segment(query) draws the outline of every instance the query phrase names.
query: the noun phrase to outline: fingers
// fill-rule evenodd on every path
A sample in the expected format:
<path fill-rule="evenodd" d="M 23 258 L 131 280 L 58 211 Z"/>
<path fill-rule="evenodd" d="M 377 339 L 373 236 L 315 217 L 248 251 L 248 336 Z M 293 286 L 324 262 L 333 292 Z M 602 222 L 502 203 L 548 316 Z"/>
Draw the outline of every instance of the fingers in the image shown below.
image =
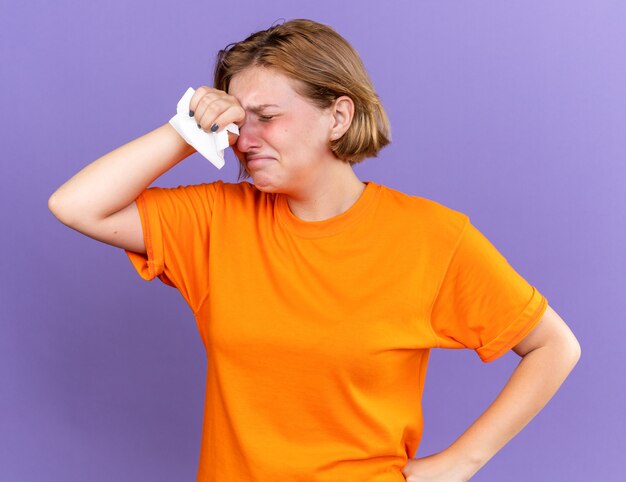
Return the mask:
<path fill-rule="evenodd" d="M 226 99 L 218 99 L 213 101 L 212 101 L 207 105 L 205 110 L 201 113 L 199 123 L 204 130 L 215 132 L 221 131 L 226 125 L 232 122 L 239 123 L 243 118 L 242 114 L 243 110 L 240 106 L 231 104 L 233 103 Z M 204 97 L 201 101 L 200 108 L 202 112 L 202 101 L 208 97 Z M 198 119 L 198 113 L 194 116 Z"/>
<path fill-rule="evenodd" d="M 240 124 L 245 118 L 245 112 L 236 98 L 220 90 L 202 86 L 196 90 L 190 101 L 190 109 L 199 127 L 207 132 L 217 132 L 222 130 L 224 126 L 230 123 Z"/>

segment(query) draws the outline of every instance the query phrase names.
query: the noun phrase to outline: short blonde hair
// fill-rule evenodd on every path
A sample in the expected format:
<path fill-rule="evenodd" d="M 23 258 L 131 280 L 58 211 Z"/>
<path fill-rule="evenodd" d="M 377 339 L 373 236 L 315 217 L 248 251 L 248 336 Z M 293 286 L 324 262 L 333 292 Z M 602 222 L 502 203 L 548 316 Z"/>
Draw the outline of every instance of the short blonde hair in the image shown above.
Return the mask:
<path fill-rule="evenodd" d="M 214 73 L 214 87 L 228 92 L 230 82 L 234 75 L 249 67 L 256 66 L 272 68 L 297 81 L 298 93 L 323 109 L 327 108 L 340 96 L 349 96 L 354 104 L 354 114 L 351 125 L 342 137 L 329 143 L 332 152 L 340 159 L 353 165 L 369 157 L 375 157 L 382 148 L 390 143 L 390 127 L 387 115 L 357 52 L 345 39 L 329 26 L 305 19 L 294 19 L 252 34 L 243 41 L 231 44 L 218 52 Z M 239 179 L 248 177 L 244 166 L 240 165 Z"/>

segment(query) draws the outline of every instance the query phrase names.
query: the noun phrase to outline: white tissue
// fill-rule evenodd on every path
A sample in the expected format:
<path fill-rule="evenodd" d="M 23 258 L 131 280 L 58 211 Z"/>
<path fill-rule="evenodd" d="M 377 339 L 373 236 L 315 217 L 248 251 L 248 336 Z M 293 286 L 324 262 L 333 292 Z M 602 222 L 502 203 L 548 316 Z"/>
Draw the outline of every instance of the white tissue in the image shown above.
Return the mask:
<path fill-rule="evenodd" d="M 239 130 L 237 125 L 233 123 L 227 125 L 224 129 L 217 133 L 207 132 L 197 127 L 197 123 L 194 117 L 189 117 L 189 104 L 195 90 L 190 87 L 179 101 L 177 105 L 177 114 L 171 118 L 169 122 L 181 136 L 203 156 L 219 169 L 223 167 L 225 163 L 224 158 L 224 150 L 229 146 L 228 131 L 239 135 Z"/>

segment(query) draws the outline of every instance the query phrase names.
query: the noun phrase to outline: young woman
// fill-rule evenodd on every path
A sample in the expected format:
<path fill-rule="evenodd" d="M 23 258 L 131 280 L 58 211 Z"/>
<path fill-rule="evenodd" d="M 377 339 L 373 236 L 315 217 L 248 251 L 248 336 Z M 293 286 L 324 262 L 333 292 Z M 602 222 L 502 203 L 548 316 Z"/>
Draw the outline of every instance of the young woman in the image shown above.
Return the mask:
<path fill-rule="evenodd" d="M 250 177 L 253 182 L 225 183 L 221 181 L 170 188 L 148 187 L 156 178 L 194 152 L 169 123 L 105 155 L 80 171 L 51 196 L 48 207 L 61 222 L 93 238 L 124 249 L 140 275 L 147 281 L 156 277 L 181 291 L 193 312 L 208 355 L 206 399 L 198 481 L 466 481 L 541 410 L 571 371 L 580 356 L 579 343 L 560 317 L 548 306 L 546 298 L 515 271 L 464 214 L 422 197 L 407 195 L 371 181 L 360 182 L 351 166 L 375 154 L 390 141 L 387 117 L 356 51 L 330 27 L 306 20 L 293 20 L 257 33 L 219 52 L 213 87 L 198 87 L 191 101 L 191 112 L 201 130 L 216 132 L 233 122 L 241 133 L 231 141 L 240 162 L 240 180 Z M 471 348 L 487 363 L 512 349 L 523 359 L 493 404 L 446 450 L 414 460 L 422 432 L 421 398 L 430 348 Z"/>

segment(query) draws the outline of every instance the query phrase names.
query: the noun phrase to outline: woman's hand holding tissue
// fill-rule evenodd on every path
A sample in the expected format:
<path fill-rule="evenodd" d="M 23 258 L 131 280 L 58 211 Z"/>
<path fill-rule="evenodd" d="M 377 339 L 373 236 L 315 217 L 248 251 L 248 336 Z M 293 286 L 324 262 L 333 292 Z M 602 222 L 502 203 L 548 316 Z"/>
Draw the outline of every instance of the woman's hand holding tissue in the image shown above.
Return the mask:
<path fill-rule="evenodd" d="M 245 118 L 245 112 L 236 98 L 218 89 L 202 86 L 197 91 L 189 87 L 176 105 L 176 114 L 170 119 L 169 123 L 183 139 L 217 168 L 221 169 L 225 164 L 224 151 L 227 147 L 232 146 L 238 141 L 239 126 Z"/>
<path fill-rule="evenodd" d="M 197 88 L 190 101 L 190 116 L 193 116 L 200 128 L 206 132 L 219 132 L 224 127 L 231 123 L 238 125 L 245 119 L 245 112 L 243 108 L 235 97 L 221 90 L 205 86 Z M 229 145 L 234 145 L 237 141 L 238 135 L 228 131 Z"/>

